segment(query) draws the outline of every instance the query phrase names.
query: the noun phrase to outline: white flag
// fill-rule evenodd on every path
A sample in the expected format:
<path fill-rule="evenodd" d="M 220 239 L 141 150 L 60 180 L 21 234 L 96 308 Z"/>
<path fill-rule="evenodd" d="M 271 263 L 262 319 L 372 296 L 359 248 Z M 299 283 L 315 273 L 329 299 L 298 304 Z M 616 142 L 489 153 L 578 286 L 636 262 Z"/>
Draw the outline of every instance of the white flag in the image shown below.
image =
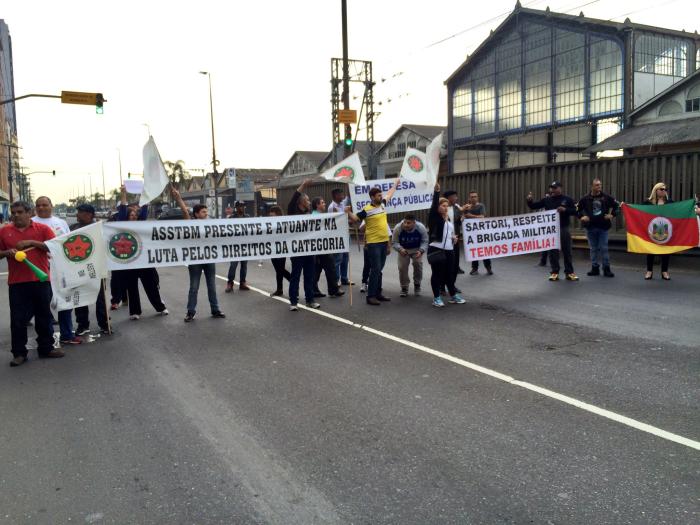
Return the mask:
<path fill-rule="evenodd" d="M 50 252 L 50 273 L 53 296 L 51 305 L 53 310 L 62 311 L 96 303 L 102 279 L 107 277 L 106 256 L 101 221 L 62 235 L 45 242 Z"/>
<path fill-rule="evenodd" d="M 149 140 L 144 147 L 143 152 L 143 159 L 144 167 L 143 171 L 144 181 L 144 186 L 139 203 L 140 206 L 147 204 L 156 198 L 163 192 L 169 181 L 167 174 L 152 136 L 149 136 Z"/>
<path fill-rule="evenodd" d="M 360 185 L 365 184 L 365 180 L 358 152 L 355 152 L 322 174 L 322 177 L 326 180 L 337 182 Z"/>
<path fill-rule="evenodd" d="M 442 146 L 443 133 L 441 132 L 428 146 L 426 150 L 426 154 L 428 169 L 428 173 L 427 182 L 430 187 L 434 186 L 437 181 L 437 178 L 440 166 L 440 153 Z"/>
<path fill-rule="evenodd" d="M 416 183 L 425 183 L 428 178 L 428 166 L 426 154 L 421 151 L 414 148 L 407 148 L 400 174 L 400 178 L 405 181 L 410 181 Z"/>

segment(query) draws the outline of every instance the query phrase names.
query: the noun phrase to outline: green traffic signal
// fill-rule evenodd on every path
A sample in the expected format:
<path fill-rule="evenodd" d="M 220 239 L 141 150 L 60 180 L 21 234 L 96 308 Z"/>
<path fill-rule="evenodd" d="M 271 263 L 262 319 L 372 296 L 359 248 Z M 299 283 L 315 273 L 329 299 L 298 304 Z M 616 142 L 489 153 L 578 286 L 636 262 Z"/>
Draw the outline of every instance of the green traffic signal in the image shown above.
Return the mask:
<path fill-rule="evenodd" d="M 103 114 L 104 112 L 103 108 L 104 98 L 102 94 L 98 93 L 95 98 L 97 100 L 95 101 L 96 107 L 96 114 Z"/>
<path fill-rule="evenodd" d="M 349 137 L 344 139 L 346 140 L 344 141 L 345 145 L 345 146 L 350 147 L 353 145 L 353 139 Z"/>

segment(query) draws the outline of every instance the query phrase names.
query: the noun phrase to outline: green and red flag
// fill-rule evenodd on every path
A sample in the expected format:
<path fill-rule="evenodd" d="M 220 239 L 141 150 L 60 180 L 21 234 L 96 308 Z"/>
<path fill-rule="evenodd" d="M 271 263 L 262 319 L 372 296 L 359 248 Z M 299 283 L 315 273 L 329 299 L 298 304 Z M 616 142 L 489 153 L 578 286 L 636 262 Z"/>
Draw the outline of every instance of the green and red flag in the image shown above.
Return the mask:
<path fill-rule="evenodd" d="M 627 231 L 627 252 L 654 254 L 667 254 L 679 252 L 693 248 L 700 244 L 700 236 L 698 219 L 695 212 L 695 202 L 691 199 L 674 203 L 659 205 L 642 205 L 622 204 Z"/>

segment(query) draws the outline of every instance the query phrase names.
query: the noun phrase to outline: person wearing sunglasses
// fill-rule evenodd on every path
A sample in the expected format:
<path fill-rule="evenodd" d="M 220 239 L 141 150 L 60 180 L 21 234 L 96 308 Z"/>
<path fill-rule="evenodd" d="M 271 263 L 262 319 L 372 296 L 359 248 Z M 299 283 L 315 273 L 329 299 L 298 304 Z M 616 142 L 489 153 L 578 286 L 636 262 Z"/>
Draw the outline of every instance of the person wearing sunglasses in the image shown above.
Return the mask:
<path fill-rule="evenodd" d="M 674 202 L 669 198 L 666 183 L 660 182 L 653 187 L 648 199 L 641 204 L 664 205 Z M 663 280 L 670 280 L 669 268 L 670 258 L 670 254 L 663 254 L 659 256 L 661 261 L 661 276 Z M 651 280 L 653 277 L 653 268 L 655 255 L 651 254 L 646 254 L 646 267 L 645 280 Z"/>

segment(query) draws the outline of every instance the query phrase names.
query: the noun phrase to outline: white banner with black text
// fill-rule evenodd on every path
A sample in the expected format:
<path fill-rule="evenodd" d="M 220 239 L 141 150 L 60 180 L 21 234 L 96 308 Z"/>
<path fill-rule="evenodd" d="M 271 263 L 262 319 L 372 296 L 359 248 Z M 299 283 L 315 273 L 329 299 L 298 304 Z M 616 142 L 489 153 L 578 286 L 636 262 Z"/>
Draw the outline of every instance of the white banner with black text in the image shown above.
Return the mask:
<path fill-rule="evenodd" d="M 399 186 L 386 206 L 386 213 L 392 213 L 405 212 L 431 208 L 434 187 L 429 185 L 425 182 L 417 182 L 406 180 L 400 180 Z M 363 184 L 357 185 L 353 184 L 349 184 L 349 189 L 353 212 L 358 213 L 366 205 L 370 203 L 369 193 L 371 189 L 377 187 L 385 194 L 393 187 L 397 179 L 379 179 L 377 180 L 370 180 Z"/>
<path fill-rule="evenodd" d="M 347 215 L 343 213 L 313 215 L 234 219 L 213 219 L 199 220 L 103 222 L 108 265 L 111 270 L 226 262 L 231 261 L 254 260 L 345 252 L 349 250 L 349 232 Z"/>
<path fill-rule="evenodd" d="M 469 219 L 462 219 L 462 232 L 464 241 L 465 259 L 471 261 L 520 255 L 548 250 L 559 249 L 560 245 L 560 221 L 557 209 L 519 215 Z"/>

